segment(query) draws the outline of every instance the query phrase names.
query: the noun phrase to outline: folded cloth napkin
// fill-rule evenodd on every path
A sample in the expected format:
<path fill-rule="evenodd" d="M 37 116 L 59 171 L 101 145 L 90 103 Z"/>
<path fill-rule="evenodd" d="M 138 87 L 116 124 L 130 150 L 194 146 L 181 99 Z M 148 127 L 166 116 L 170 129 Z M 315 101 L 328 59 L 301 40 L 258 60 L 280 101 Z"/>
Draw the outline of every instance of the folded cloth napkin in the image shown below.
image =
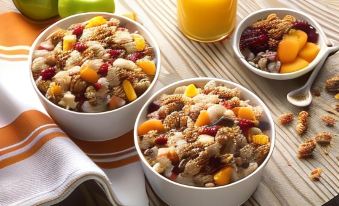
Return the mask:
<path fill-rule="evenodd" d="M 144 176 L 136 153 L 133 146 L 133 134 L 129 133 L 118 138 L 102 142 L 87 142 L 69 138 L 48 115 L 42 106 L 30 82 L 27 58 L 27 49 L 32 42 L 34 36 L 38 34 L 42 27 L 28 22 L 18 13 L 11 12 L 0 14 L 0 145 L 0 205 L 49 205 L 57 203 L 61 205 L 77 205 L 84 202 L 88 205 L 105 205 L 103 201 L 109 205 L 148 205 L 148 200 L 145 190 Z M 22 27 L 21 37 L 17 37 L 17 41 L 10 36 L 11 31 L 20 31 Z M 82 196 L 76 195 L 79 191 L 88 195 Z"/>

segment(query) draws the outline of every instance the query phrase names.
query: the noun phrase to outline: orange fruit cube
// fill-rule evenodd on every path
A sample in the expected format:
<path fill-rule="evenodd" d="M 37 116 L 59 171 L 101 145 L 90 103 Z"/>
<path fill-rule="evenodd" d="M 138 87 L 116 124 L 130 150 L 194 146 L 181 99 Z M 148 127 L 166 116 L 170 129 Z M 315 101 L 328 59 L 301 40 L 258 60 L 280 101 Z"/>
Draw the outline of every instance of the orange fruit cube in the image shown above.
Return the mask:
<path fill-rule="evenodd" d="M 317 55 L 319 53 L 320 49 L 318 45 L 310 42 L 307 42 L 305 46 L 303 47 L 299 53 L 299 57 L 300 57 L 305 60 L 309 62 L 309 63 L 313 61 L 313 60 Z"/>
<path fill-rule="evenodd" d="M 85 67 L 80 70 L 80 75 L 81 79 L 83 79 L 85 81 L 92 83 L 96 83 L 98 81 L 99 77 L 99 76 L 95 70 L 89 67 Z"/>
<path fill-rule="evenodd" d="M 226 166 L 228 167 L 225 167 L 220 170 L 215 174 L 214 174 L 213 178 L 216 185 L 220 186 L 229 184 L 231 182 L 233 169 L 231 166 Z"/>
<path fill-rule="evenodd" d="M 91 18 L 86 25 L 85 28 L 89 28 L 97 26 L 99 26 L 106 23 L 107 21 L 104 17 L 100 16 L 96 16 L 96 17 Z"/>
<path fill-rule="evenodd" d="M 130 101 L 134 101 L 137 97 L 136 93 L 130 81 L 128 80 L 124 80 L 122 84 L 122 86 L 128 100 Z"/>
<path fill-rule="evenodd" d="M 148 75 L 155 75 L 156 71 L 156 66 L 154 62 L 150 60 L 145 59 L 141 59 L 136 62 L 136 64 Z"/>
<path fill-rule="evenodd" d="M 305 60 L 299 57 L 297 57 L 293 62 L 287 63 L 283 63 L 280 69 L 280 73 L 288 73 L 297 71 L 302 69 L 306 67 L 309 63 Z"/>
<path fill-rule="evenodd" d="M 237 117 L 241 119 L 245 119 L 254 121 L 255 120 L 256 120 L 255 114 L 252 108 L 250 107 L 239 107 L 237 114 Z"/>
<path fill-rule="evenodd" d="M 280 41 L 277 51 L 278 58 L 282 63 L 286 63 L 291 62 L 295 60 L 298 54 L 300 45 L 297 37 L 293 35 L 289 35 L 289 36 Z"/>
<path fill-rule="evenodd" d="M 192 97 L 191 98 L 197 95 L 199 92 L 195 85 L 193 84 L 191 84 L 187 86 L 185 90 L 184 95 L 188 97 Z"/>
<path fill-rule="evenodd" d="M 209 118 L 208 112 L 205 110 L 201 110 L 199 115 L 195 123 L 195 126 L 199 127 L 202 126 L 210 124 L 211 122 Z"/>
<path fill-rule="evenodd" d="M 155 131 L 161 132 L 165 130 L 164 127 L 164 126 L 161 121 L 162 120 L 154 119 L 149 119 L 141 124 L 138 128 L 138 133 L 139 135 L 143 135 L 147 133 L 152 130 L 157 130 Z"/>

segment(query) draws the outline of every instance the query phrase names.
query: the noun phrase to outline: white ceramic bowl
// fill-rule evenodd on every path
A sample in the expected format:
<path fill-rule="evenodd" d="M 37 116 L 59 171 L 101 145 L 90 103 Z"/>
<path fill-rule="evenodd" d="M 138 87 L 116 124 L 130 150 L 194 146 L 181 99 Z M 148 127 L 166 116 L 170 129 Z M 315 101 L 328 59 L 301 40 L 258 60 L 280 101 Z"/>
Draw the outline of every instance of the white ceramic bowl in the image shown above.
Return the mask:
<path fill-rule="evenodd" d="M 233 41 L 233 49 L 236 56 L 241 61 L 244 66 L 253 72 L 263 77 L 271 79 L 280 80 L 284 80 L 293 79 L 301 76 L 309 72 L 314 69 L 314 68 L 319 62 L 323 57 L 326 52 L 326 42 L 324 38 L 325 36 L 323 31 L 319 24 L 311 17 L 307 14 L 303 12 L 285 8 L 272 8 L 268 9 L 263 9 L 252 13 L 241 21 L 236 29 Z M 259 20 L 267 17 L 270 13 L 276 13 L 280 18 L 287 14 L 295 16 L 299 20 L 305 20 L 315 28 L 319 34 L 318 44 L 320 48 L 320 50 L 316 58 L 306 67 L 298 71 L 289 73 L 282 74 L 278 73 L 270 73 L 256 68 L 248 63 L 243 55 L 240 50 L 239 45 L 241 35 L 244 30 L 253 23 Z"/>
<path fill-rule="evenodd" d="M 264 169 L 272 154 L 275 142 L 275 132 L 274 123 L 269 110 L 261 100 L 252 92 L 240 85 L 226 80 L 211 78 L 193 78 L 191 79 L 181 80 L 165 87 L 152 96 L 142 108 L 137 118 L 134 130 L 134 142 L 145 174 L 153 189 L 158 196 L 169 205 L 182 206 L 210 205 L 217 206 L 228 206 L 239 205 L 245 202 L 255 190 L 259 183 Z M 269 126 L 267 133 L 270 137 L 271 145 L 269 153 L 264 161 L 253 173 L 246 177 L 229 185 L 212 188 L 208 188 L 196 187 L 180 184 L 170 180 L 155 172 L 144 157 L 139 147 L 137 129 L 140 124 L 146 120 L 147 108 L 150 103 L 160 97 L 161 94 L 168 94 L 172 93 L 176 87 L 186 85 L 193 83 L 198 86 L 202 86 L 210 80 L 214 80 L 232 88 L 236 87 L 240 89 L 242 98 L 249 99 L 252 104 L 261 106 L 264 111 L 263 118 L 262 120 L 267 122 Z"/>
<path fill-rule="evenodd" d="M 132 130 L 136 117 L 142 106 L 151 95 L 151 91 L 155 84 L 160 72 L 160 50 L 156 42 L 150 33 L 140 24 L 125 17 L 110 13 L 100 12 L 89 12 L 70 16 L 55 23 L 42 32 L 36 39 L 31 48 L 29 56 L 29 62 L 30 78 L 34 88 L 39 97 L 40 100 L 49 114 L 58 124 L 62 129 L 72 137 L 88 141 L 102 141 L 118 137 Z M 113 17 L 119 19 L 124 26 L 132 32 L 137 31 L 141 34 L 154 49 L 156 65 L 156 74 L 149 88 L 139 97 L 134 101 L 120 108 L 110 111 L 98 113 L 83 113 L 67 110 L 50 102 L 38 89 L 34 81 L 31 70 L 32 56 L 34 51 L 39 45 L 48 36 L 58 28 L 66 28 L 73 24 L 86 21 L 93 17 L 99 15 L 109 18 Z"/>

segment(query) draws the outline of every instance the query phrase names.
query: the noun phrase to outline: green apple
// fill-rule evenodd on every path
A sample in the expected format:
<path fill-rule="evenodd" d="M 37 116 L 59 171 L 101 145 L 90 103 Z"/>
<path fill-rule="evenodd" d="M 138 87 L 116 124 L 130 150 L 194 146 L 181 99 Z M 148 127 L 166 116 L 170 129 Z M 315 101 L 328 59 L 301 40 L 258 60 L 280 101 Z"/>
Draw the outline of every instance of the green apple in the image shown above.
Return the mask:
<path fill-rule="evenodd" d="M 59 16 L 64 17 L 79 13 L 95 11 L 98 12 L 109 12 L 113 13 L 115 11 L 115 7 L 114 0 L 59 0 L 58 2 L 58 6 Z"/>
<path fill-rule="evenodd" d="M 17 9 L 25 16 L 31 19 L 36 20 L 45 20 L 54 17 L 58 15 L 58 0 L 13 0 L 13 2 Z"/>

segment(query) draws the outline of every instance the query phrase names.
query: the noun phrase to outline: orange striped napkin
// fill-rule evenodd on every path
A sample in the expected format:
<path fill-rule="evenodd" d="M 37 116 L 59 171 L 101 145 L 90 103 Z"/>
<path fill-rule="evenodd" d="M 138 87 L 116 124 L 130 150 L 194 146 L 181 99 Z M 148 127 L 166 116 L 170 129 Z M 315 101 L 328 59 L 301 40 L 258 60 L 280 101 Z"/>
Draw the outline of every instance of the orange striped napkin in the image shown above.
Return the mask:
<path fill-rule="evenodd" d="M 37 25 L 28 21 L 20 14 L 13 12 L 0 14 L 0 138 L 0 205 L 23 205 L 52 204 L 62 201 L 81 184 L 89 180 L 94 180 L 100 187 L 106 195 L 106 199 L 113 204 L 130 205 L 148 205 L 148 200 L 144 186 L 144 177 L 133 143 L 133 136 L 132 132 L 111 140 L 100 142 L 87 142 L 69 138 L 48 115 L 39 101 L 30 82 L 27 56 L 29 47 L 39 33 L 47 25 Z"/>

